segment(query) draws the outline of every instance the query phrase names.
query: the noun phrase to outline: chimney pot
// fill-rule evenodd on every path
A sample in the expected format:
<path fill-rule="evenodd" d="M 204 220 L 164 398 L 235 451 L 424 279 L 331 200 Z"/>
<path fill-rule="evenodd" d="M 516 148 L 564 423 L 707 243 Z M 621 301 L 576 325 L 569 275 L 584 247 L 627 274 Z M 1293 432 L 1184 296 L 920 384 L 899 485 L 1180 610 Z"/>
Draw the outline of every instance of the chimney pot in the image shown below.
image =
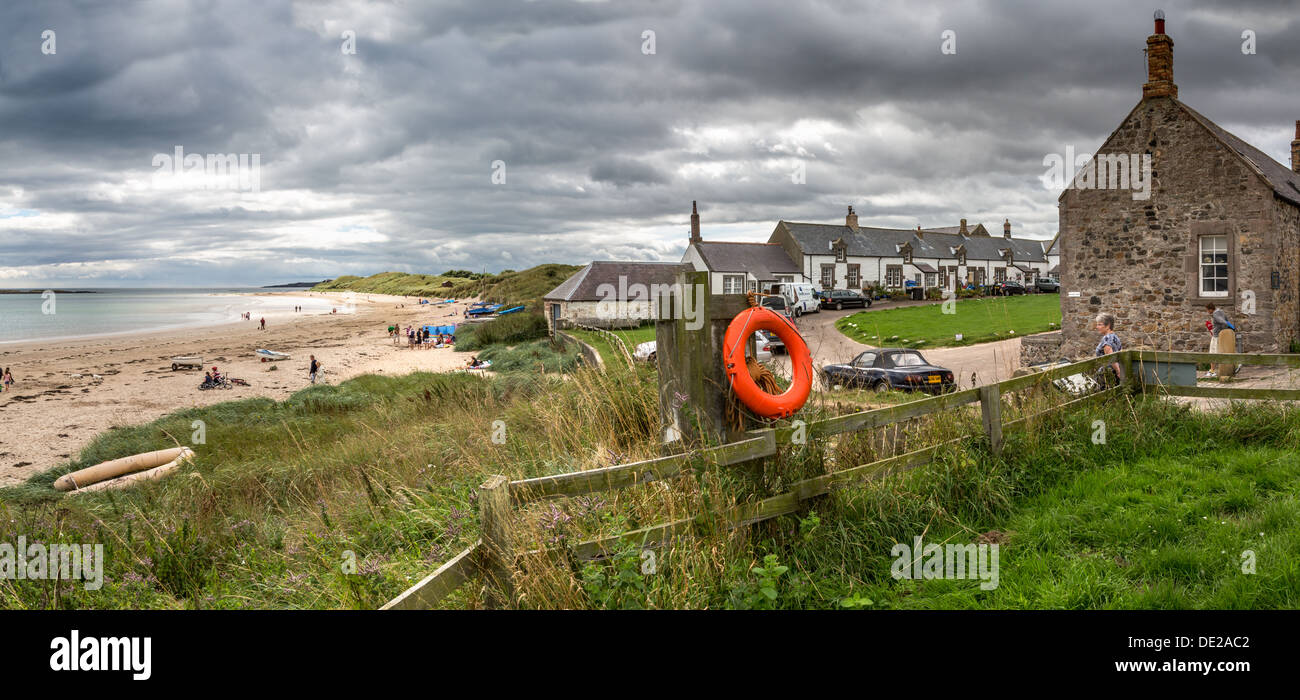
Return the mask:
<path fill-rule="evenodd" d="M 1155 14 L 1155 33 L 1146 39 L 1146 50 L 1148 66 L 1148 80 L 1143 86 L 1143 98 L 1166 97 L 1178 97 L 1178 90 L 1173 81 L 1173 40 L 1165 34 L 1164 23 L 1164 13 L 1158 9 Z"/>
<path fill-rule="evenodd" d="M 848 212 L 846 216 L 846 225 L 855 232 L 859 230 L 858 218 L 851 205 L 848 205 Z"/>
<path fill-rule="evenodd" d="M 1296 121 L 1296 138 L 1291 143 L 1291 163 L 1293 172 L 1300 173 L 1300 120 Z"/>

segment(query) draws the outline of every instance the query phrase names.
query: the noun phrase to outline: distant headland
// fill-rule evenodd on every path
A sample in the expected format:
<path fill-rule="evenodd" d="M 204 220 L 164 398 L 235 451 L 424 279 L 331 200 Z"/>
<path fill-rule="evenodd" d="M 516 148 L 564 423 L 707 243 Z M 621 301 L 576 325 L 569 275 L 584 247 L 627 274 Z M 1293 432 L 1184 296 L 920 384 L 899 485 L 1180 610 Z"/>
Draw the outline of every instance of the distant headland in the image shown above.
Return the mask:
<path fill-rule="evenodd" d="M 329 279 L 319 282 L 300 282 L 263 286 L 264 289 L 283 288 L 310 288 L 333 281 Z"/>

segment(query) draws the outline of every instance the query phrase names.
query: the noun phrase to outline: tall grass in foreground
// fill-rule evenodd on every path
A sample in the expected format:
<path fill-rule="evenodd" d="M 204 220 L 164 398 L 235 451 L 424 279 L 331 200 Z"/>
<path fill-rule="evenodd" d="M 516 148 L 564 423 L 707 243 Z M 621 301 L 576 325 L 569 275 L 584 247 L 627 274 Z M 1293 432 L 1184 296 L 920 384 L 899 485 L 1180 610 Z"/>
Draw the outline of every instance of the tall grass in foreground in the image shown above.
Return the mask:
<path fill-rule="evenodd" d="M 490 473 L 517 479 L 589 469 L 659 456 L 658 387 L 653 369 L 610 367 L 606 373 L 583 369 L 563 376 L 514 373 L 493 377 L 459 374 L 360 377 L 337 386 L 311 386 L 283 402 L 255 399 L 178 412 L 149 424 L 106 432 L 67 465 L 0 492 L 0 541 L 100 543 L 106 547 L 106 583 L 100 592 L 85 591 L 78 582 L 0 581 L 0 608 L 374 608 L 392 597 L 478 538 L 476 487 Z M 941 452 L 938 461 L 909 475 L 834 492 L 802 513 L 730 532 L 704 517 L 693 535 L 649 556 L 631 545 L 603 563 L 580 563 L 570 555 L 574 542 L 713 511 L 784 491 L 794 481 L 978 432 L 978 414 L 972 407 L 889 428 L 787 449 L 776 458 L 722 469 L 701 463 L 681 476 L 616 492 L 530 505 L 515 514 L 516 549 L 548 551 L 521 559 L 518 575 L 521 606 L 543 608 L 824 607 L 890 605 L 889 552 L 892 543 L 921 534 L 964 541 L 1013 521 L 1019 507 L 1083 475 L 1156 454 L 1175 460 L 1239 445 L 1293 449 L 1300 443 L 1300 412 L 1273 406 L 1239 408 L 1219 417 L 1196 414 L 1157 400 L 1118 400 L 1111 405 L 1049 418 L 1009 433 L 1003 459 L 991 457 L 978 437 Z M 56 476 L 106 459 L 188 442 L 194 420 L 206 423 L 207 440 L 191 470 L 128 491 L 62 496 L 49 488 Z M 807 420 L 858 409 L 850 393 L 818 394 L 801 417 Z M 941 605 L 1052 606 L 1070 598 L 987 599 L 963 589 L 969 600 L 934 599 Z M 1007 401 L 1007 416 L 1030 415 L 1061 397 L 1043 394 Z M 1264 531 L 1285 525 L 1288 506 L 1269 495 L 1244 506 L 1278 510 Z M 444 603 L 450 607 L 477 607 L 481 590 L 471 583 Z M 1108 443 L 1092 445 L 1092 420 L 1108 424 Z M 1270 494 L 1290 488 L 1284 474 L 1274 474 Z M 1294 581 L 1259 578 L 1274 588 L 1295 589 Z M 1273 606 L 1289 598 L 1259 596 L 1256 603 Z"/>

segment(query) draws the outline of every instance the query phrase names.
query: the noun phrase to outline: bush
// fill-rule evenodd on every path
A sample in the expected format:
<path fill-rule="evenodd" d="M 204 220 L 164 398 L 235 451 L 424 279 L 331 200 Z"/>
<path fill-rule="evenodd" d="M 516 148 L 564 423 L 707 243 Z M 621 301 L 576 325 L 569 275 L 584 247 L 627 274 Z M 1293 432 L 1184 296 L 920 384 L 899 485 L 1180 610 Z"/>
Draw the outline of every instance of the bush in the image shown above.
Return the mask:
<path fill-rule="evenodd" d="M 548 334 L 548 327 L 545 317 L 539 314 L 527 313 L 517 313 L 500 317 L 479 325 L 469 327 L 461 326 L 457 332 L 457 349 L 471 351 L 483 349 L 491 345 L 503 344 L 511 345 L 544 337 Z"/>
<path fill-rule="evenodd" d="M 566 346 L 548 339 L 508 348 L 499 345 L 488 349 L 480 354 L 480 358 L 491 361 L 493 372 L 505 372 L 524 371 L 537 372 L 543 370 L 548 373 L 571 372 L 581 363 L 581 355 L 574 346 Z"/>

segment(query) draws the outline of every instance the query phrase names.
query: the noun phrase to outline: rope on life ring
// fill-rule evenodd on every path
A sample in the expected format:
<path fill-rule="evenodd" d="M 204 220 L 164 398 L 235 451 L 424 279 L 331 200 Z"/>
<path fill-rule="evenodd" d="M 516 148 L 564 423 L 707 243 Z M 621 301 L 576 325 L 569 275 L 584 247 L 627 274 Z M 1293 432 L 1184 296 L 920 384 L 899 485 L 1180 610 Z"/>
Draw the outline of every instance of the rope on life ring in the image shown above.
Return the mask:
<path fill-rule="evenodd" d="M 786 418 L 800 410 L 808 399 L 813 383 L 813 375 L 811 355 L 807 345 L 793 324 L 787 319 L 768 308 L 755 306 L 741 312 L 730 322 L 724 337 L 724 370 L 735 396 L 758 416 L 769 419 Z M 745 355 L 745 349 L 749 339 L 756 330 L 766 330 L 775 333 L 785 344 L 792 366 L 792 384 L 782 394 L 773 394 L 763 390 L 751 375 Z"/>

